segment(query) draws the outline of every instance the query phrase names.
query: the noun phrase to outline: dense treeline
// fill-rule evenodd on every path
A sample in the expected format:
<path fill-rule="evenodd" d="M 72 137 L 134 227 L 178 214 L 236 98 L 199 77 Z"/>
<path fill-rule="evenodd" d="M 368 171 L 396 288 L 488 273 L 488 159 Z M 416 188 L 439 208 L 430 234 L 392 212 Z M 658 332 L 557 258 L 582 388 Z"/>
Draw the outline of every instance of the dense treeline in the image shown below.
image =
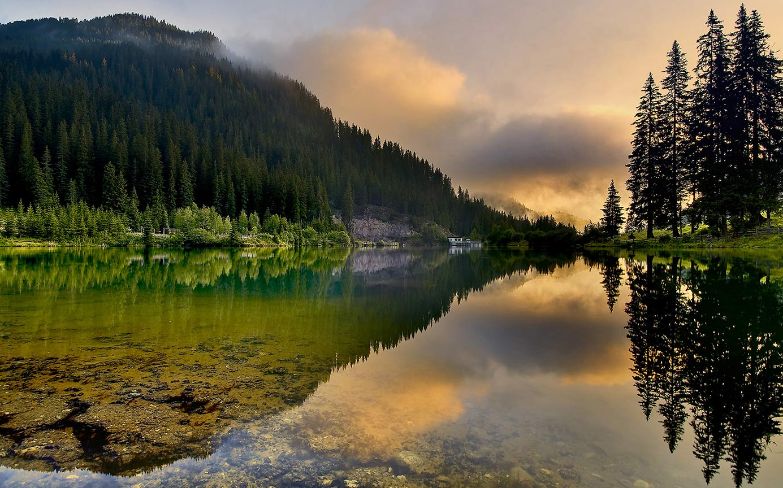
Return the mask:
<path fill-rule="evenodd" d="M 645 228 L 649 238 L 656 227 L 671 229 L 673 236 L 679 237 L 683 223 L 688 222 L 693 230 L 706 223 L 715 234 L 727 234 L 730 225 L 736 231 L 770 221 L 770 215 L 781 208 L 781 178 L 783 174 L 783 82 L 781 78 L 782 64 L 770 47 L 760 14 L 755 10 L 749 13 L 743 5 L 739 11 L 733 33 L 726 35 L 721 22 L 712 10 L 708 15 L 706 33 L 699 38 L 692 86 L 685 55 L 676 40 L 670 52 L 660 91 L 651 73 L 646 81 L 636 116 L 633 149 L 628 166 L 630 174 L 627 185 L 631 195 L 628 226 L 632 229 Z"/>
<path fill-rule="evenodd" d="M 11 23 L 0 28 L 0 206 L 15 207 L 20 201 L 26 206 L 54 207 L 81 202 L 126 216 L 134 229 L 137 217 L 148 209 L 160 217 L 156 222 L 159 230 L 172 225 L 171 215 L 193 204 L 213 207 L 220 215 L 236 218 L 243 214 L 278 215 L 292 222 L 317 223 L 329 227 L 334 212 L 349 218 L 355 210 L 371 203 L 435 222 L 457 234 L 486 236 L 494 230 L 529 231 L 532 223 L 495 210 L 460 188 L 454 189 L 448 176 L 412 152 L 335 118 L 299 83 L 277 75 L 249 70 L 224 58 L 221 43 L 209 32 L 188 33 L 149 17 L 127 14 L 84 21 L 49 19 Z M 559 229 L 558 223 L 540 222 L 539 228 Z"/>
<path fill-rule="evenodd" d="M 268 216 L 262 221 L 258 214 L 242 212 L 235 218 L 221 216 L 213 207 L 199 207 L 194 203 L 187 207 L 175 209 L 170 216 L 161 205 L 154 205 L 141 212 L 126 214 L 102 208 L 92 208 L 82 201 L 66 205 L 45 205 L 0 209 L 0 245 L 9 242 L 18 244 L 26 239 L 72 245 L 99 245 L 122 246 L 136 244 L 182 247 L 230 246 L 297 247 L 312 247 L 351 246 L 351 239 L 340 223 L 326 224 L 319 220 L 309 225 L 294 222 L 275 214 Z M 155 229 L 164 229 L 165 234 L 157 233 Z M 169 221 L 176 229 L 168 228 Z"/>

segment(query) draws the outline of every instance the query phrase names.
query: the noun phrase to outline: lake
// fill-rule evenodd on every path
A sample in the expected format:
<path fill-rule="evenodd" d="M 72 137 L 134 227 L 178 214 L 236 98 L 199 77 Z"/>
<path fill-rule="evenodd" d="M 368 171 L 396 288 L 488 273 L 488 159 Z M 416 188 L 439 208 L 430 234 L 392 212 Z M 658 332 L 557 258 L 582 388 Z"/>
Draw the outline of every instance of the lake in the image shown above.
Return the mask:
<path fill-rule="evenodd" d="M 778 447 L 783 390 L 783 259 L 763 254 L 738 255 L 615 253 L 562 254 L 451 250 L 184 250 L 0 250 L 0 486 L 357 486 L 680 487 L 748 485 L 777 488 L 783 478 L 783 449 Z"/>

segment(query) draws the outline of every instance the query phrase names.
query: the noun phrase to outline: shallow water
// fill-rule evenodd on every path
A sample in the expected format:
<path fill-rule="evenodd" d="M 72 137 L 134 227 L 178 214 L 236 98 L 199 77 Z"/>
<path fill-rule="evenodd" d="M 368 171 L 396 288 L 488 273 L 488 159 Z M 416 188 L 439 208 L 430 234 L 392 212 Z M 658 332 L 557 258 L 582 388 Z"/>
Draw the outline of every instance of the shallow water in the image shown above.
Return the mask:
<path fill-rule="evenodd" d="M 417 251 L 259 251 L 139 252 L 123 250 L 59 251 L 11 250 L 0 254 L 0 466 L 0 485 L 283 486 L 580 486 L 677 487 L 732 486 L 738 481 L 764 487 L 779 486 L 783 475 L 783 454 L 776 444 L 783 394 L 783 260 L 767 257 L 552 255 L 528 253 Z"/>

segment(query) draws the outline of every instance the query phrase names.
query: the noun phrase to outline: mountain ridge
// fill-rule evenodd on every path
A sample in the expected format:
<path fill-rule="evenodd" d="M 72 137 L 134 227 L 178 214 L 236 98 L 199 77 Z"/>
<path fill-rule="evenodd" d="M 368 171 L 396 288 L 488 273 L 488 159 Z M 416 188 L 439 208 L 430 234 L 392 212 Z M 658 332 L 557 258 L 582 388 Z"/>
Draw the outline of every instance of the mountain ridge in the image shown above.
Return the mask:
<path fill-rule="evenodd" d="M 0 205 L 83 202 L 126 214 L 131 228 L 140 228 L 145 224 L 132 217 L 145 208 L 157 209 L 154 226 L 165 229 L 174 210 L 194 203 L 214 207 L 219 213 L 237 219 L 241 214 L 280 215 L 294 222 L 329 224 L 335 212 L 350 224 L 354 210 L 373 205 L 435 223 L 457 234 L 486 236 L 500 227 L 517 233 L 554 228 L 552 221 L 531 222 L 495 209 L 460 188 L 455 191 L 450 178 L 434 165 L 393 141 L 382 141 L 367 130 L 337 119 L 302 83 L 272 72 L 259 72 L 231 60 L 219 39 L 208 31 L 188 32 L 157 19 L 136 14 L 122 14 L 86 20 L 44 18 L 0 25 L 0 125 L 7 186 L 4 194 L 0 180 Z"/>

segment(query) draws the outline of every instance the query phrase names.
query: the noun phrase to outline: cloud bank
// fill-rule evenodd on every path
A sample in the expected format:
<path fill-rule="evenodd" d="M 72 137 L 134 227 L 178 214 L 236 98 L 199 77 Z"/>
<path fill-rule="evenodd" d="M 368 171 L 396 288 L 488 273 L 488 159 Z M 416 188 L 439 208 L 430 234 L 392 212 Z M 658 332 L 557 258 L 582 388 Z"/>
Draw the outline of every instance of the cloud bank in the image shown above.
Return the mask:
<path fill-rule="evenodd" d="M 608 184 L 609 175 L 622 172 L 627 151 L 624 136 L 627 131 L 619 117 L 607 114 L 571 112 L 521 115 L 506 121 L 499 121 L 493 109 L 500 101 L 467 86 L 467 76 L 455 66 L 439 62 L 421 49 L 388 29 L 361 29 L 324 33 L 281 46 L 262 42 L 233 41 L 232 46 L 242 56 L 302 81 L 339 117 L 367 128 L 384 139 L 397 141 L 425 157 L 453 177 L 455 183 L 468 187 L 476 193 L 501 192 L 517 199 L 536 210 L 550 213 L 572 209 L 573 203 L 583 207 L 582 216 L 592 216 L 600 206 L 600 197 Z"/>

